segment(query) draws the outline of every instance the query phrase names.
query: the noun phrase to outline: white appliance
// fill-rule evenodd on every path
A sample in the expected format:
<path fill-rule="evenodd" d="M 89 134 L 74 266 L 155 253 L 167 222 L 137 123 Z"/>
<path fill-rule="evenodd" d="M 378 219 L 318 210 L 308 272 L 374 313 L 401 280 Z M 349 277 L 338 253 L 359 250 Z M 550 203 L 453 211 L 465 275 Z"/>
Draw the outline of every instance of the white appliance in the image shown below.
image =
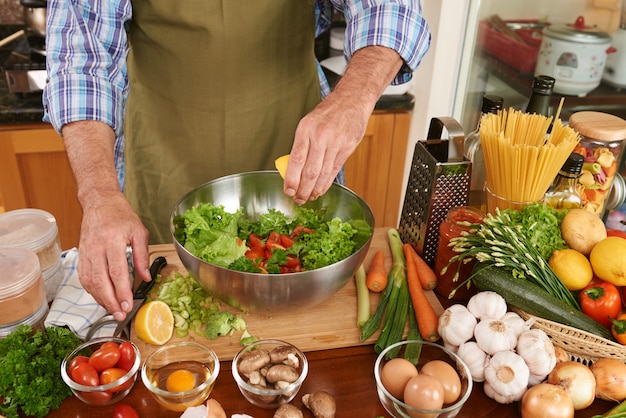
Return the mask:
<path fill-rule="evenodd" d="M 615 50 L 614 52 L 608 55 L 602 81 L 619 88 L 626 87 L 626 0 L 624 0 L 622 6 L 621 23 L 619 29 L 612 34 L 612 46 Z"/>

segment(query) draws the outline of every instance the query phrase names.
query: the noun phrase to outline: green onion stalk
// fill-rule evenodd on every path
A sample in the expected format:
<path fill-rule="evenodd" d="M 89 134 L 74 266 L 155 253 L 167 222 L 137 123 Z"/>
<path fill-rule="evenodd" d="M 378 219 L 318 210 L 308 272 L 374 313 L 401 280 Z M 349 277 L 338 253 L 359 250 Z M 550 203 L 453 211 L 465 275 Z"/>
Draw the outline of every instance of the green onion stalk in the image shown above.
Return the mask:
<path fill-rule="evenodd" d="M 382 294 L 376 310 L 361 328 L 361 341 L 364 341 L 376 332 L 384 318 L 383 326 L 374 347 L 376 352 L 379 353 L 392 344 L 401 341 L 406 327 L 410 302 L 410 297 L 406 275 L 406 263 L 402 249 L 402 242 L 396 229 L 391 227 L 388 231 L 388 235 L 393 261 L 393 265 L 388 276 L 388 283 Z M 391 358 L 396 356 L 398 352 L 389 352 L 388 357 Z"/>
<path fill-rule="evenodd" d="M 452 263 L 459 261 L 459 265 L 475 260 L 481 263 L 492 264 L 510 271 L 515 279 L 528 280 L 550 294 L 560 299 L 575 309 L 580 310 L 580 306 L 574 296 L 561 281 L 538 251 L 529 241 L 525 234 L 521 225 L 510 225 L 499 211 L 496 216 L 488 213 L 481 224 L 469 224 L 472 228 L 467 232 L 463 232 L 461 236 L 452 239 L 450 244 L 458 254 L 451 258 L 447 266 L 442 271 L 442 275 Z M 451 293 L 450 298 L 457 289 L 470 283 L 471 275 Z M 458 270 L 452 280 L 458 281 L 459 275 Z"/>

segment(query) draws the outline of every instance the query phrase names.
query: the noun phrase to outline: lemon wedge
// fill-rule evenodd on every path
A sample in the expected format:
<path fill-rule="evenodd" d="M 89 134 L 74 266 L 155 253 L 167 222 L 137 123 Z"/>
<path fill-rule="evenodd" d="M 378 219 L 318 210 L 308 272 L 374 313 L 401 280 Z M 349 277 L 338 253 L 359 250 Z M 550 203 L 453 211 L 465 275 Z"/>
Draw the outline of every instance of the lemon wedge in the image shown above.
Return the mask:
<path fill-rule="evenodd" d="M 165 302 L 156 300 L 145 303 L 138 311 L 135 318 L 135 329 L 138 337 L 149 344 L 158 345 L 162 345 L 168 342 L 172 337 L 174 330 L 174 319 L 170 308 Z"/>
<path fill-rule="evenodd" d="M 288 154 L 280 157 L 275 160 L 275 166 L 279 173 L 284 180 L 285 177 L 287 168 L 289 160 L 290 154 Z"/>

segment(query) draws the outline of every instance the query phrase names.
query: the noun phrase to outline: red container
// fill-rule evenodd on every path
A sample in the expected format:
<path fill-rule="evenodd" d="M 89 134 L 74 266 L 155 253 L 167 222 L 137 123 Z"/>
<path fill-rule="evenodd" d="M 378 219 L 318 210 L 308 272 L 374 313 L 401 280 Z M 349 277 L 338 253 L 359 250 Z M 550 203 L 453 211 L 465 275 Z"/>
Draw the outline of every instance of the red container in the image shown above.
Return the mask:
<path fill-rule="evenodd" d="M 526 42 L 522 43 L 494 29 L 488 20 L 482 20 L 479 22 L 478 35 L 478 46 L 492 56 L 516 69 L 522 73 L 532 74 L 534 72 L 542 39 L 542 32 L 540 28 L 532 26 L 539 21 L 507 21 L 520 26 L 520 28 L 514 31 Z"/>
<path fill-rule="evenodd" d="M 463 232 L 469 231 L 472 227 L 458 223 L 462 222 L 466 222 L 474 224 L 482 223 L 485 213 L 473 207 L 464 207 L 454 207 L 449 210 L 446 218 L 440 225 L 440 234 L 438 248 L 435 263 L 435 271 L 438 277 L 437 286 L 435 290 L 440 296 L 454 300 L 467 300 L 476 292 L 474 287 L 469 289 L 465 286 L 460 287 L 452 297 L 449 296 L 452 291 L 463 283 L 471 274 L 475 261 L 464 263 L 459 266 L 459 260 L 452 263 L 442 275 L 441 273 L 442 269 L 447 266 L 451 259 L 457 254 L 449 245 L 451 240 L 456 237 L 460 237 Z M 459 278 L 455 281 L 454 277 L 459 272 Z"/>

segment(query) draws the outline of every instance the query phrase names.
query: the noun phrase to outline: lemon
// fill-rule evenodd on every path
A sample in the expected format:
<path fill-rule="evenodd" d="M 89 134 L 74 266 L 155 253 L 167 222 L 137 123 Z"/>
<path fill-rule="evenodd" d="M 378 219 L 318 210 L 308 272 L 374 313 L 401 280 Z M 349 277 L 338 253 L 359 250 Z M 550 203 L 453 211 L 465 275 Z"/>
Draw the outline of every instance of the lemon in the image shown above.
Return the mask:
<path fill-rule="evenodd" d="M 150 301 L 141 306 L 136 315 L 135 320 L 135 329 L 138 337 L 148 343 L 155 345 L 162 345 L 169 341 L 173 334 L 174 330 L 174 319 L 170 307 L 164 302 L 156 300 Z"/>
<path fill-rule="evenodd" d="M 549 265 L 560 280 L 570 291 L 574 291 L 582 289 L 590 283 L 593 277 L 593 271 L 589 260 L 580 251 L 569 248 L 554 251 L 549 260 Z"/>
<path fill-rule="evenodd" d="M 590 260 L 592 268 L 597 277 L 608 282 L 612 283 L 617 286 L 626 286 L 626 239 L 614 236 L 609 236 L 596 244 L 591 251 L 590 256 Z"/>
<path fill-rule="evenodd" d="M 196 379 L 193 373 L 189 372 L 191 371 L 181 369 L 175 371 L 169 375 L 166 381 L 166 389 L 171 392 L 184 392 L 193 389 L 196 385 Z"/>
<path fill-rule="evenodd" d="M 282 178 L 284 179 L 286 173 L 290 155 L 288 154 L 275 159 L 275 166 Z"/>

